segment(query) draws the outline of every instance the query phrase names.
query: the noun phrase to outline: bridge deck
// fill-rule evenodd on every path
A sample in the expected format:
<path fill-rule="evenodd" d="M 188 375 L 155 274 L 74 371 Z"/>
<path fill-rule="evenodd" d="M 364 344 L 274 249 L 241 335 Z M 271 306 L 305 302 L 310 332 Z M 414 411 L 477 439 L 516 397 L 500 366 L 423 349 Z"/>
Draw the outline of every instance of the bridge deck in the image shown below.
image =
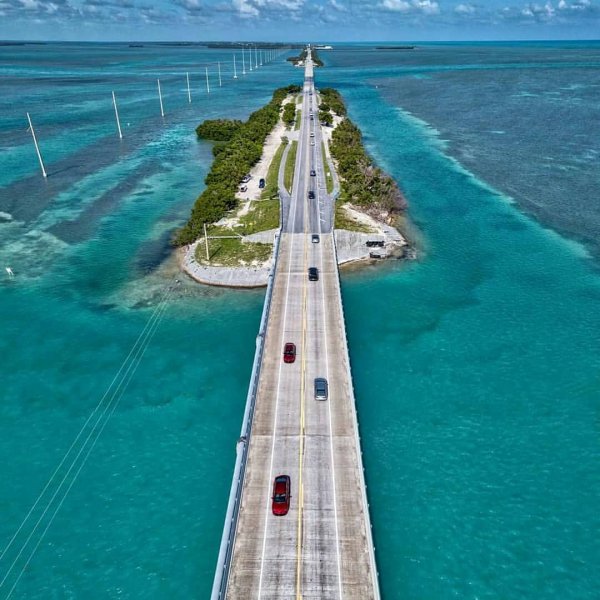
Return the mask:
<path fill-rule="evenodd" d="M 365 495 L 346 340 L 331 222 L 332 202 L 323 192 L 319 125 L 307 117 L 313 101 L 312 65 L 307 64 L 304 105 L 293 192 L 285 230 L 282 234 L 253 424 L 226 597 L 231 600 L 290 598 L 367 600 L 379 598 Z M 291 476 L 292 500 L 287 516 L 273 516 L 271 507 L 272 481 L 279 473 Z M 329 400 L 314 400 L 314 380 L 317 376 L 327 378 L 329 386 Z M 296 343 L 297 357 L 293 364 L 283 364 L 282 353 L 285 342 Z M 308 281 L 307 269 L 314 266 L 319 269 L 319 281 Z M 308 189 L 316 190 L 316 200 L 307 200 Z M 315 134 L 318 145 L 309 145 L 310 131 Z M 320 243 L 311 242 L 311 233 L 320 233 Z M 310 168 L 315 168 L 317 176 L 309 176 Z"/>

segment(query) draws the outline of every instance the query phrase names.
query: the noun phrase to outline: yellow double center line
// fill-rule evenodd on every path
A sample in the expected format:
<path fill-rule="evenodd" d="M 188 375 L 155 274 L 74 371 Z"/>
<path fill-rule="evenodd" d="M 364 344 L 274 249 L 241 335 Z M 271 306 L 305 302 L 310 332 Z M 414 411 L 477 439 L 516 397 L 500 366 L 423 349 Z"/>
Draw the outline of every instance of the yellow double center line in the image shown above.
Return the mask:
<path fill-rule="evenodd" d="M 299 442 L 299 464 L 298 487 L 299 492 L 298 505 L 297 536 L 296 593 L 296 599 L 301 600 L 302 596 L 301 589 L 303 532 L 303 467 L 305 432 L 305 400 L 306 358 L 307 305 L 307 277 L 308 261 L 307 230 L 307 205 L 306 194 L 303 200 L 304 225 L 303 242 L 304 246 L 303 269 L 303 279 L 302 324 L 302 335 L 301 354 L 302 358 L 300 394 L 300 419 Z M 306 182 L 306 168 L 304 176 Z"/>

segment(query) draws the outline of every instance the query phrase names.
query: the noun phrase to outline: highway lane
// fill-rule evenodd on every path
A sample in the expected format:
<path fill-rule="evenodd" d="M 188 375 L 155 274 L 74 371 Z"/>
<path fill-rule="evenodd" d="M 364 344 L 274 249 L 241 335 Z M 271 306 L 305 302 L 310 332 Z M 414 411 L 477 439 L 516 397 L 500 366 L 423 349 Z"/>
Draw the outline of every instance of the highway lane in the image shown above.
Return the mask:
<path fill-rule="evenodd" d="M 310 99 L 314 99 L 313 112 L 318 115 L 312 79 L 307 76 L 303 100 L 303 120 L 301 125 L 296 168 L 287 222 L 281 239 L 279 263 L 275 275 L 272 305 L 266 332 L 265 347 L 249 449 L 249 454 L 227 593 L 228 599 L 378 599 L 376 576 L 369 552 L 370 534 L 363 491 L 362 469 L 354 420 L 354 401 L 349 373 L 344 324 L 339 302 L 339 283 L 331 230 L 332 204 L 325 190 L 318 119 L 309 120 Z M 292 499 L 289 513 L 285 516 L 273 516 L 271 508 L 272 481 L 279 474 L 291 475 Z M 314 400 L 314 380 L 323 376 L 329 381 L 329 401 Z M 297 358 L 294 364 L 284 364 L 282 358 L 283 344 L 289 341 L 297 345 Z M 308 266 L 319 267 L 319 281 L 309 283 L 307 273 Z M 309 201 L 307 195 L 311 186 L 317 197 Z M 312 232 L 320 235 L 319 243 L 311 242 Z M 310 145 L 310 132 L 315 132 L 315 146 Z M 316 167 L 317 177 L 310 176 L 310 169 Z"/>

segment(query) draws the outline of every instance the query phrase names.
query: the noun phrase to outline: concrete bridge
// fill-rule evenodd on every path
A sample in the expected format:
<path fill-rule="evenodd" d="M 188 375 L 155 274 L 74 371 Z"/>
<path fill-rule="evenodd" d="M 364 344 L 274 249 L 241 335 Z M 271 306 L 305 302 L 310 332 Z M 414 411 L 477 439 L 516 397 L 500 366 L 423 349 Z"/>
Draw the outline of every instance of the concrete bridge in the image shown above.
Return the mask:
<path fill-rule="evenodd" d="M 275 246 L 276 258 L 257 342 L 257 351 L 225 526 L 212 596 L 213 600 L 286 599 L 341 599 L 364 600 L 380 598 L 346 338 L 333 228 L 334 198 L 326 194 L 317 99 L 313 81 L 313 65 L 309 55 L 305 68 L 302 118 L 292 194 L 282 197 L 282 229 Z M 291 478 L 291 500 L 288 514 L 276 517 L 272 510 L 273 481 L 280 474 Z M 328 400 L 315 400 L 314 378 L 325 378 L 328 383 Z M 297 358 L 292 364 L 282 362 L 283 346 L 288 342 L 296 344 Z M 318 281 L 308 281 L 308 267 L 318 268 Z"/>

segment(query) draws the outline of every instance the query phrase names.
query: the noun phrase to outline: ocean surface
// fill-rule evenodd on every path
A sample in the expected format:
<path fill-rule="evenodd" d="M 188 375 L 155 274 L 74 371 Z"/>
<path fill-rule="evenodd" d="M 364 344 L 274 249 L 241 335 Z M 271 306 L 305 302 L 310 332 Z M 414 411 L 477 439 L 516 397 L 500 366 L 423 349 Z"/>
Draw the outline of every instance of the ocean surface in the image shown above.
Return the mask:
<path fill-rule="evenodd" d="M 343 291 L 382 593 L 388 599 L 597 599 L 600 557 L 600 287 L 598 237 L 600 226 L 599 124 L 600 44 L 541 44 L 423 45 L 414 51 L 378 50 L 366 45 L 342 46 L 322 54 L 327 66 L 316 73 L 317 84 L 340 88 L 374 158 L 397 179 L 408 198 L 421 260 L 345 273 Z M 233 81 L 231 52 L 195 47 L 55 44 L 0 47 L 0 328 L 2 383 L 0 397 L 0 576 L 2 599 L 207 598 L 210 591 L 264 293 L 207 289 L 181 278 L 169 248 L 171 231 L 185 220 L 212 160 L 210 145 L 196 141 L 193 129 L 202 118 L 220 116 L 243 118 L 268 100 L 275 87 L 301 81 L 302 73 L 280 59 L 245 76 Z M 50 177 L 42 178 L 25 117 L 30 112 Z M 119 141 L 110 97 L 115 90 L 125 138 Z M 160 118 L 156 79 L 160 77 L 166 117 Z M 193 102 L 188 102 L 185 73 L 190 72 Z M 211 93 L 206 94 L 205 67 L 209 66 Z M 216 62 L 221 62 L 223 86 L 219 88 Z"/>

